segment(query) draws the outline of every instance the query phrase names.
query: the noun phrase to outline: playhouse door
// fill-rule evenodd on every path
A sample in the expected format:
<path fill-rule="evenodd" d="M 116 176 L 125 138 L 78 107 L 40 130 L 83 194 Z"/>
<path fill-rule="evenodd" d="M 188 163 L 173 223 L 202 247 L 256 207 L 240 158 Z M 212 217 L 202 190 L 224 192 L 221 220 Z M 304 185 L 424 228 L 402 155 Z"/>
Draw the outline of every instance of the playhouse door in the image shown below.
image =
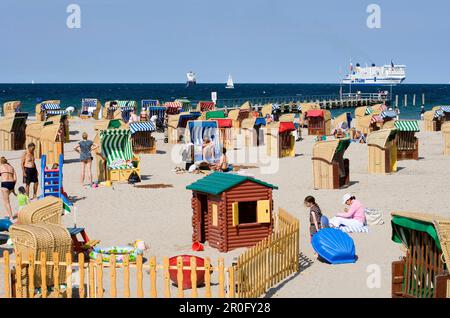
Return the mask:
<path fill-rule="evenodd" d="M 198 194 L 199 212 L 199 218 L 197 223 L 198 225 L 199 241 L 203 243 L 207 240 L 206 234 L 207 232 L 207 228 L 208 204 L 207 195 L 204 195 Z"/>

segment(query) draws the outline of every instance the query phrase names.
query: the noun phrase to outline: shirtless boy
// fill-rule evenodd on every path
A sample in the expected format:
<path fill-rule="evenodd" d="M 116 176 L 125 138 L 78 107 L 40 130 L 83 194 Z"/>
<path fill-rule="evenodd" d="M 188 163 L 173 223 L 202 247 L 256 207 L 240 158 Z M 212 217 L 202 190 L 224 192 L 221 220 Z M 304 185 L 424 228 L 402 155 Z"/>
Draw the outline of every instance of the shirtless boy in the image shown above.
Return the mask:
<path fill-rule="evenodd" d="M 35 162 L 35 157 L 34 153 L 35 149 L 35 143 L 30 143 L 27 148 L 22 158 L 22 167 L 26 192 L 26 196 L 30 197 L 29 193 L 30 191 L 30 184 L 33 183 L 33 197 L 30 199 L 36 199 L 37 195 L 38 187 L 39 183 L 38 178 L 38 173 Z"/>

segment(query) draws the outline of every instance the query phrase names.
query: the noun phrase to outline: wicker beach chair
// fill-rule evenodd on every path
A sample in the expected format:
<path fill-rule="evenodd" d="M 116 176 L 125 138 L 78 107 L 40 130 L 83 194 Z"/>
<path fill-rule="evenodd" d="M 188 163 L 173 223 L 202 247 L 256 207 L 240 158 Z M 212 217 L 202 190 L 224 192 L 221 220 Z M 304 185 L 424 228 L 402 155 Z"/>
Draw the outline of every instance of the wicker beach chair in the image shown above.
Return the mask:
<path fill-rule="evenodd" d="M 52 196 L 48 196 L 44 198 L 36 201 L 31 202 L 21 210 L 18 216 L 18 224 L 23 225 L 27 225 L 31 224 L 42 223 L 61 224 L 61 218 L 63 211 L 63 203 L 62 199 Z"/>
<path fill-rule="evenodd" d="M 11 114 L 13 114 L 17 112 L 20 112 L 21 102 L 22 101 L 8 101 L 3 104 L 3 116 L 5 116 L 5 117 Z"/>
<path fill-rule="evenodd" d="M 10 236 L 13 242 L 15 253 L 21 255 L 22 259 L 27 260 L 31 257 L 36 261 L 40 260 L 41 254 L 45 253 L 47 261 L 51 261 L 55 251 L 59 254 L 59 261 L 64 262 L 66 254 L 71 252 L 72 241 L 69 233 L 65 227 L 55 224 L 42 223 L 30 225 L 20 225 L 16 224 L 11 226 L 9 230 Z M 16 284 L 20 283 L 22 287 L 22 294 L 26 295 L 29 288 L 30 280 L 28 273 L 27 266 L 23 266 L 22 270 L 22 282 L 15 282 Z M 46 284 L 48 288 L 54 286 L 54 270 L 52 264 L 46 267 Z M 33 284 L 35 288 L 40 288 L 42 283 L 41 269 L 41 265 L 35 265 L 34 278 Z M 66 280 L 66 266 L 60 266 L 58 280 L 60 284 L 64 284 Z"/>
<path fill-rule="evenodd" d="M 397 131 L 394 129 L 385 129 L 370 133 L 367 138 L 367 142 L 369 150 L 369 162 L 368 169 L 369 173 L 374 174 L 383 174 L 392 173 L 397 171 L 397 156 L 396 135 Z"/>
<path fill-rule="evenodd" d="M 420 129 L 417 121 L 409 120 L 410 121 L 402 120 L 400 121 L 395 121 L 394 125 L 397 130 L 397 136 L 396 138 L 398 155 L 397 153 L 398 160 L 406 160 L 410 159 L 414 160 L 418 160 L 419 156 L 419 143 L 415 133 L 420 131 Z"/>
<path fill-rule="evenodd" d="M 4 118 L 0 120 L 0 150 L 5 151 L 21 150 L 25 148 L 26 134 L 26 121 L 29 113 L 11 113 Z"/>
<path fill-rule="evenodd" d="M 306 114 L 306 118 L 308 122 L 308 135 L 318 135 L 316 136 L 331 135 L 331 115 L 330 111 L 326 110 L 309 110 Z"/>
<path fill-rule="evenodd" d="M 450 264 L 450 219 L 434 215 L 422 213 L 400 212 L 393 212 L 391 224 L 392 228 L 392 241 L 403 244 L 406 248 L 406 255 L 399 261 L 392 262 L 392 297 L 397 298 L 450 298 L 450 277 L 448 264 Z"/>
<path fill-rule="evenodd" d="M 294 122 L 272 122 L 267 124 L 266 125 L 264 131 L 265 136 L 266 150 L 267 156 L 278 158 L 289 157 L 295 157 L 295 138 L 292 132 L 296 130 Z"/>
<path fill-rule="evenodd" d="M 142 154 L 155 154 L 157 150 L 156 147 L 156 140 L 151 134 L 156 131 L 156 127 L 153 122 L 148 121 L 144 122 L 140 121 L 142 122 L 130 123 L 129 126 L 131 133 L 131 137 L 133 152 L 136 154 L 144 153 Z"/>
<path fill-rule="evenodd" d="M 83 98 L 81 102 L 81 107 L 80 118 L 85 119 L 91 118 L 98 119 L 100 119 L 98 117 L 100 110 L 102 106 L 99 100 L 95 98 Z"/>

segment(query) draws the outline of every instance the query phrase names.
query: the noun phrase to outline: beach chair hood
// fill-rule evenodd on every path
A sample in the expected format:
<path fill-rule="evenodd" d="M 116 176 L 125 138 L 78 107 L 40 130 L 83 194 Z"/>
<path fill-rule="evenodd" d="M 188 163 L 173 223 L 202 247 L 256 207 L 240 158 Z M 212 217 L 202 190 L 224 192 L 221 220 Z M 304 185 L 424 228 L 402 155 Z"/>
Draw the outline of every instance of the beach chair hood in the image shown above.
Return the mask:
<path fill-rule="evenodd" d="M 375 145 L 383 149 L 386 149 L 388 141 L 392 140 L 395 136 L 396 134 L 396 130 L 394 129 L 381 129 L 383 130 L 375 131 L 373 132 L 368 135 L 367 140 L 368 145 Z"/>
<path fill-rule="evenodd" d="M 126 168 L 125 164 L 127 161 L 131 161 L 134 157 L 132 149 L 131 137 L 131 133 L 129 129 L 112 129 L 110 130 L 105 130 L 100 132 L 100 140 L 102 152 L 103 157 L 106 158 L 106 162 L 108 167 L 117 169 Z"/>

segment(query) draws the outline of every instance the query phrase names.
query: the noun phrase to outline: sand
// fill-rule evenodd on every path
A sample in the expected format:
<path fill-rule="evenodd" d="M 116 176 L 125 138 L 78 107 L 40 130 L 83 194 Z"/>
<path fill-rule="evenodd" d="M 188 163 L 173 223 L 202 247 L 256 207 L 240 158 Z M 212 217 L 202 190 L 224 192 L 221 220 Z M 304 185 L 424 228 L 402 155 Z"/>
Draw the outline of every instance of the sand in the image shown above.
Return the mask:
<path fill-rule="evenodd" d="M 421 132 L 417 134 L 420 141 L 420 161 L 400 161 L 398 173 L 391 175 L 371 175 L 367 174 L 368 154 L 367 144 L 351 144 L 345 155 L 350 161 L 351 186 L 347 189 L 337 190 L 312 190 L 312 166 L 311 159 L 313 138 L 303 131 L 304 140 L 296 143 L 296 158 L 280 159 L 278 172 L 264 175 L 258 167 L 244 170 L 263 180 L 279 186 L 274 192 L 275 210 L 280 206 L 301 220 L 300 244 L 301 258 L 301 272 L 268 291 L 267 297 L 390 297 L 391 279 L 391 263 L 402 255 L 401 247 L 391 241 L 390 212 L 400 210 L 449 215 L 450 203 L 447 190 L 450 186 L 450 159 L 443 156 L 443 139 L 441 133 L 431 132 Z M 102 246 L 125 245 L 137 239 L 144 240 L 149 246 L 146 256 L 155 255 L 160 263 L 162 257 L 190 253 L 215 260 L 224 256 L 226 265 L 230 265 L 232 261 L 243 249 L 224 254 L 207 246 L 204 252 L 192 253 L 191 193 L 184 187 L 203 176 L 188 174 L 177 174 L 171 171 L 176 165 L 170 158 L 172 145 L 164 144 L 162 134 L 156 134 L 158 145 L 158 154 L 141 156 L 142 184 L 161 184 L 173 186 L 162 188 L 136 188 L 127 184 L 115 184 L 110 188 L 102 187 L 94 189 L 81 185 L 79 179 L 81 165 L 73 148 L 81 138 L 81 132 L 86 131 L 92 139 L 94 120 L 70 119 L 71 143 L 65 144 L 64 189 L 72 197 L 76 198 L 77 225 L 86 228 L 91 239 L 100 239 Z M 341 265 L 328 265 L 315 260 L 309 241 L 308 214 L 303 204 L 304 196 L 313 195 L 327 216 L 331 216 L 343 209 L 340 198 L 348 192 L 356 196 L 366 207 L 383 210 L 385 225 L 371 226 L 368 234 L 350 234 L 355 242 L 358 259 L 355 264 Z M 20 158 L 22 151 L 2 152 L 16 169 L 21 180 Z M 63 217 L 66 225 L 73 225 L 74 215 Z M 15 198 L 11 197 L 13 208 L 18 208 Z"/>

